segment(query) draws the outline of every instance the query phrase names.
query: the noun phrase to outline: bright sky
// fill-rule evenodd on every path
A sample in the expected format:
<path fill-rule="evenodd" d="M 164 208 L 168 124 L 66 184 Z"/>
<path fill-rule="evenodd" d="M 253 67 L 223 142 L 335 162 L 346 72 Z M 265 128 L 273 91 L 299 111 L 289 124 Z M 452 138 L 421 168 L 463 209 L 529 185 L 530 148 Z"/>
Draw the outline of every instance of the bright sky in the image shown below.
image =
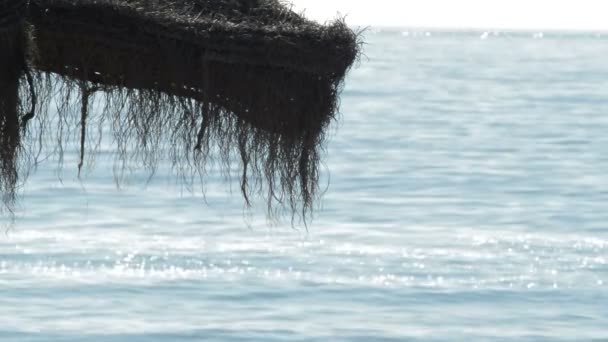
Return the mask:
<path fill-rule="evenodd" d="M 541 30 L 546 29 L 577 30 L 608 30 L 608 0 L 285 0 L 292 3 L 297 11 L 305 10 L 306 17 L 319 21 L 335 18 L 337 14 L 347 15 L 347 22 L 352 25 L 392 26 L 436 28 L 470 28 L 523 29 Z"/>

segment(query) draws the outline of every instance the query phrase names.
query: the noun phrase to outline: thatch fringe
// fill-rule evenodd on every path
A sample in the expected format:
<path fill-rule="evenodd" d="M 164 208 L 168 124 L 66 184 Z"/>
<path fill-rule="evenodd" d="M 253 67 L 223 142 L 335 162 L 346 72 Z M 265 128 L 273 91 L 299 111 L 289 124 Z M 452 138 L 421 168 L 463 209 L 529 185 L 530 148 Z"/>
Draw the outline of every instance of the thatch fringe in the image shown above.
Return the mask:
<path fill-rule="evenodd" d="M 153 172 L 161 160 L 169 159 L 174 168 L 185 174 L 192 171 L 202 177 L 215 152 L 219 152 L 221 168 L 228 173 L 236 160 L 240 167 L 241 190 L 247 204 L 253 196 L 265 197 L 270 215 L 276 216 L 285 209 L 304 218 L 311 213 L 317 194 L 319 176 L 318 167 L 326 129 L 337 110 L 337 100 L 345 74 L 358 55 L 359 47 L 357 36 L 340 20 L 327 27 L 305 20 L 274 0 L 194 0 L 177 2 L 154 0 L 31 0 L 28 17 L 33 29 L 35 52 L 27 52 L 23 22 L 1 42 L 13 53 L 0 53 L 6 64 L 19 67 L 0 71 L 0 79 L 10 80 L 6 88 L 0 88 L 3 112 L 2 141 L 2 192 L 7 203 L 13 198 L 17 175 L 16 162 L 20 144 L 19 124 L 35 127 L 26 158 L 31 166 L 36 163 L 36 155 L 50 144 L 52 152 L 62 156 L 63 146 L 74 137 L 80 148 L 78 171 L 82 169 L 90 149 L 88 132 L 92 122 L 101 130 L 110 128 L 117 151 L 117 179 L 129 164 L 143 165 Z M 17 99 L 38 110 L 28 113 Z M 58 118 L 50 118 L 48 108 L 57 109 Z M 25 55 L 32 64 L 34 71 L 28 70 Z M 55 132 L 54 144 L 49 143 L 50 132 Z M 8 48 L 9 44 L 21 44 L 20 48 Z M 102 110 L 90 111 L 93 103 Z"/>
<path fill-rule="evenodd" d="M 21 132 L 19 124 L 20 116 L 23 111 L 23 104 L 19 95 L 20 79 L 28 72 L 26 61 L 26 48 L 27 44 L 25 22 L 26 1 L 18 0 L 2 0 L 0 4 L 0 194 L 4 202 L 10 210 L 15 197 L 15 188 L 18 177 L 18 164 L 20 149 Z"/>

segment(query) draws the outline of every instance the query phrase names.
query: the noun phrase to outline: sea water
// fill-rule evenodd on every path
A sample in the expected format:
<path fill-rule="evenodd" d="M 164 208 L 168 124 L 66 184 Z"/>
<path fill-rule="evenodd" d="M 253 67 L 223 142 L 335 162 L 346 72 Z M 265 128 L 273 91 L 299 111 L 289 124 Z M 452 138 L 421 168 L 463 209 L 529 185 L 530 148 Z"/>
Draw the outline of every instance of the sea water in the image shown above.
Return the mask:
<path fill-rule="evenodd" d="M 205 198 L 197 188 L 193 193 L 161 174 L 151 181 L 136 172 L 118 190 L 112 178 L 112 158 L 98 160 L 93 170 L 77 178 L 77 150 L 67 151 L 62 173 L 55 163 L 42 163 L 21 190 L 15 220 L 0 236 L 0 341 L 191 341 L 208 340 L 313 341 L 608 341 L 608 61 L 608 36 L 590 33 L 435 32 L 369 29 L 365 35 L 364 55 L 349 77 L 343 92 L 340 118 L 331 128 L 323 168 L 325 194 L 313 221 L 306 226 L 292 226 L 288 216 L 277 223 L 265 219 L 263 205 L 247 211 L 236 188 L 213 171 L 207 176 Z M 111 147 L 98 153 L 111 156 Z"/>

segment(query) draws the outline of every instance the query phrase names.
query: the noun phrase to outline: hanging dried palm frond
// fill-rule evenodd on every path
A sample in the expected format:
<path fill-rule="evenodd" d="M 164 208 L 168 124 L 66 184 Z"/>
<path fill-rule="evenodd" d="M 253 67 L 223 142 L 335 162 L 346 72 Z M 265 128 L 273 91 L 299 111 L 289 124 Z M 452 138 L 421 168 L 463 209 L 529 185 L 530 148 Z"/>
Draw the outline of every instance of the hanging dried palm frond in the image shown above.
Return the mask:
<path fill-rule="evenodd" d="M 20 114 L 24 112 L 19 94 L 20 81 L 27 72 L 26 57 L 25 16 L 27 9 L 27 0 L 0 0 L 0 194 L 4 203 L 11 203 L 15 196 L 15 187 L 18 177 L 18 169 L 17 165 L 20 151 L 20 139 L 21 133 L 19 125 L 20 119 Z"/>

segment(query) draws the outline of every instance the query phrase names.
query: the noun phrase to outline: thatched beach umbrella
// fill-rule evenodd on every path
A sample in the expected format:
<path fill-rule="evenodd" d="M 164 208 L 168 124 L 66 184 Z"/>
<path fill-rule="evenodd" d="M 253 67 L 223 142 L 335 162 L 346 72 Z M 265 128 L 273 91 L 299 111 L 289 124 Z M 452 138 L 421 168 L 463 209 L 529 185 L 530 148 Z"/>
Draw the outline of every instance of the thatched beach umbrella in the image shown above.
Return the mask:
<path fill-rule="evenodd" d="M 248 203 L 250 195 L 259 194 L 266 199 L 270 210 L 276 205 L 305 213 L 311 209 L 317 188 L 319 155 L 325 131 L 336 113 L 339 91 L 346 73 L 358 55 L 357 35 L 340 20 L 325 26 L 306 20 L 276 0 L 198 0 L 176 1 L 147 0 L 0 0 L 0 100 L 2 104 L 2 190 L 9 200 L 17 177 L 16 161 L 20 147 L 20 125 L 26 127 L 30 120 L 49 120 L 41 112 L 51 104 L 59 108 L 58 115 L 69 119 L 59 121 L 79 128 L 80 168 L 85 159 L 85 146 L 92 99 L 102 93 L 103 105 L 99 119 L 109 121 L 121 160 L 132 159 L 151 168 L 162 158 L 170 158 L 174 164 L 184 163 L 197 170 L 202 170 L 212 149 L 219 151 L 226 169 L 234 158 L 241 164 L 241 191 Z M 126 149 L 135 149 L 135 153 L 129 157 Z"/>

